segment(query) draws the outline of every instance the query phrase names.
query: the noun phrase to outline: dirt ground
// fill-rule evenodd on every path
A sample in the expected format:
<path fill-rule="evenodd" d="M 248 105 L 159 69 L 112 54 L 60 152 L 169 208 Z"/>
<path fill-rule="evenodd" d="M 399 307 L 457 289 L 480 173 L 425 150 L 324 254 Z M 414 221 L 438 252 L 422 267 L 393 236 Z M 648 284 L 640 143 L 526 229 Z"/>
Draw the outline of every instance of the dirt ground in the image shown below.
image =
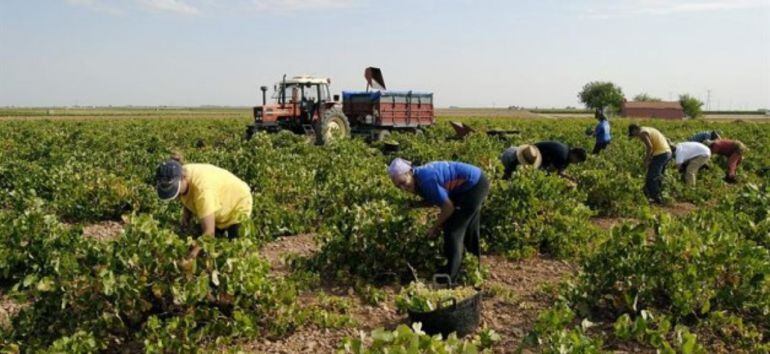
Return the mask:
<path fill-rule="evenodd" d="M 485 290 L 495 295 L 484 297 L 481 327 L 493 328 L 504 339 L 494 348 L 496 352 L 509 352 L 515 349 L 530 330 L 539 312 L 552 304 L 557 283 L 575 273 L 575 267 L 566 262 L 555 260 L 542 256 L 520 261 L 510 261 L 500 256 L 484 256 L 481 261 L 491 272 Z M 306 306 L 313 306 L 321 294 L 344 297 L 352 304 L 348 312 L 357 324 L 356 328 L 322 329 L 311 326 L 304 327 L 287 337 L 276 341 L 262 340 L 246 344 L 241 348 L 248 351 L 274 353 L 318 352 L 325 353 L 333 352 L 346 336 L 356 336 L 359 330 L 367 332 L 379 327 L 391 329 L 402 323 L 406 323 L 406 315 L 399 314 L 394 307 L 394 302 L 398 289 L 394 286 L 385 287 L 386 299 L 375 306 L 368 305 L 357 296 L 352 289 L 331 285 L 300 295 L 300 303 Z M 275 274 L 284 275 L 290 272 L 284 258 L 291 254 L 308 256 L 317 249 L 312 235 L 300 235 L 280 238 L 264 247 L 263 254 L 273 267 Z"/>
<path fill-rule="evenodd" d="M 83 227 L 83 236 L 87 238 L 91 238 L 100 241 L 113 240 L 119 237 L 122 233 L 124 229 L 122 223 L 114 221 L 105 221 L 99 223 L 91 224 Z"/>
<path fill-rule="evenodd" d="M 681 217 L 687 215 L 697 208 L 697 206 L 691 203 L 687 202 L 675 202 L 668 205 L 663 206 L 662 209 L 666 211 L 671 215 L 675 217 Z"/>
<path fill-rule="evenodd" d="M 10 324 L 10 319 L 21 309 L 21 305 L 20 305 L 15 301 L 11 299 L 5 294 L 0 294 L 0 327 L 7 328 Z"/>

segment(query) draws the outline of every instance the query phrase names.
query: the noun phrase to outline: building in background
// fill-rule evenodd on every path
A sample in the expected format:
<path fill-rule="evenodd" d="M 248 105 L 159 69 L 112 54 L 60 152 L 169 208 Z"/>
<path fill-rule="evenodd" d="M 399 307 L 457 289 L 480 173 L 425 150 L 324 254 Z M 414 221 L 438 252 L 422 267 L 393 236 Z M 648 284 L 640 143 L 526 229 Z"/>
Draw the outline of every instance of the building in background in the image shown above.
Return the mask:
<path fill-rule="evenodd" d="M 669 102 L 665 101 L 654 102 L 648 101 L 625 101 L 621 103 L 621 108 L 620 115 L 625 117 L 638 118 L 650 118 L 673 119 L 684 119 L 685 114 L 681 105 L 678 101 Z"/>

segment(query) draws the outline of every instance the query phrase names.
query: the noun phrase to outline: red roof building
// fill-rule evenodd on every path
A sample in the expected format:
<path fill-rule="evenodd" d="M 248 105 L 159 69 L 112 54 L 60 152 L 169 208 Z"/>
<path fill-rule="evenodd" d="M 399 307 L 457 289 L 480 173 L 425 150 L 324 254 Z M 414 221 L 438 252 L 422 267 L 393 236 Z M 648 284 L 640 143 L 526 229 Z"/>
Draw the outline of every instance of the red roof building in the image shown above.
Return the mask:
<path fill-rule="evenodd" d="M 625 117 L 640 118 L 651 118 L 674 119 L 684 119 L 685 115 L 682 106 L 678 101 L 670 102 L 662 101 L 658 102 L 642 101 L 626 101 L 621 103 L 621 109 L 620 114 Z"/>

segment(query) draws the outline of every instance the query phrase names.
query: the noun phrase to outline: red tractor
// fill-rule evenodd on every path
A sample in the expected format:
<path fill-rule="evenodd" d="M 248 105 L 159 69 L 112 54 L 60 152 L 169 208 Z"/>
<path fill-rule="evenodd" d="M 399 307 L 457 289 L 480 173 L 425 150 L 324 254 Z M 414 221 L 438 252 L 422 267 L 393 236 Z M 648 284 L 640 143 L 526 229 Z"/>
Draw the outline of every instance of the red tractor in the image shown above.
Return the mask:
<path fill-rule="evenodd" d="M 246 138 L 249 139 L 258 131 L 276 132 L 284 129 L 299 134 L 313 135 L 318 144 L 325 144 L 337 139 L 349 137 L 351 134 L 364 135 L 373 140 L 382 140 L 393 130 L 416 131 L 435 123 L 432 93 L 400 92 L 384 91 L 385 87 L 381 72 L 376 68 L 367 68 L 365 73 L 368 83 L 367 90 L 359 92 L 343 92 L 343 99 L 341 103 L 338 95 L 330 96 L 329 79 L 309 76 L 298 76 L 288 79 L 284 76 L 283 80 L 274 86 L 274 104 L 267 104 L 266 92 L 268 87 L 262 86 L 263 106 L 253 107 L 254 123 L 247 127 Z M 369 86 L 383 90 L 381 91 L 369 91 Z"/>

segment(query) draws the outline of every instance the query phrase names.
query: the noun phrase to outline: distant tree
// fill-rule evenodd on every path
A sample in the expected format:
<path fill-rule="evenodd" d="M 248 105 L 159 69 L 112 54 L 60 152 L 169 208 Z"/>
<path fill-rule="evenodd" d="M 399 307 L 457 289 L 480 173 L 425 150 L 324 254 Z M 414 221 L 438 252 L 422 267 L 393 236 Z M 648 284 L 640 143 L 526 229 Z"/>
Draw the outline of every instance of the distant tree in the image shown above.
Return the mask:
<path fill-rule="evenodd" d="M 654 97 L 646 93 L 641 93 L 636 95 L 633 99 L 635 101 L 654 102 L 658 102 L 662 101 L 660 98 Z"/>
<path fill-rule="evenodd" d="M 578 96 L 581 102 L 589 109 L 594 109 L 608 107 L 616 112 L 620 110 L 620 106 L 624 99 L 624 95 L 621 88 L 610 82 L 588 82 L 579 93 Z"/>
<path fill-rule="evenodd" d="M 688 94 L 681 94 L 679 97 L 679 101 L 683 109 L 684 113 L 688 116 L 692 118 L 697 118 L 702 115 L 702 107 L 704 103 L 698 99 Z"/>

